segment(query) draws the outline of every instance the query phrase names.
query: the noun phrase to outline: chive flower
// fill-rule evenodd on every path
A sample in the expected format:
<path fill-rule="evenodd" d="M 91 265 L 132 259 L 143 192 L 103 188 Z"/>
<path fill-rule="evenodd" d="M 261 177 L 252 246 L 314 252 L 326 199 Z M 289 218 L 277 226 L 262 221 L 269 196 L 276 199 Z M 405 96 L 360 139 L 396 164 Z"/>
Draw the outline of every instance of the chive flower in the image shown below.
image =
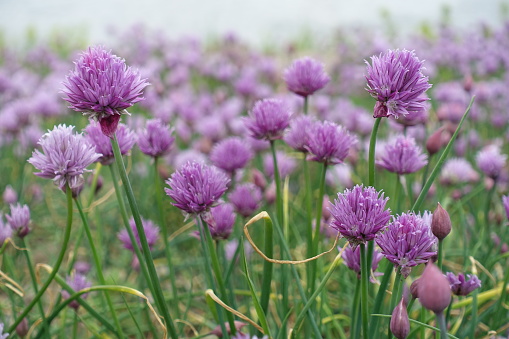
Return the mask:
<path fill-rule="evenodd" d="M 10 214 L 6 215 L 6 218 L 9 224 L 12 229 L 20 238 L 24 238 L 30 231 L 29 224 L 30 226 L 30 211 L 28 206 L 17 203 L 16 205 L 12 204 L 10 206 Z"/>
<path fill-rule="evenodd" d="M 34 174 L 43 178 L 52 179 L 57 186 L 65 192 L 66 185 L 69 185 L 74 195 L 78 194 L 84 183 L 83 174 L 88 171 L 86 167 L 93 163 L 101 157 L 101 154 L 96 153 L 94 146 L 90 145 L 82 135 L 73 133 L 74 126 L 58 125 L 52 130 L 42 136 L 38 143 L 42 148 L 42 152 L 35 150 L 28 162 L 41 171 Z"/>
<path fill-rule="evenodd" d="M 13 231 L 9 223 L 4 221 L 3 214 L 4 213 L 0 212 L 0 246 L 2 246 L 7 239 L 12 237 L 12 231 Z"/>
<path fill-rule="evenodd" d="M 251 216 L 259 208 L 262 197 L 262 192 L 259 187 L 252 183 L 243 183 L 236 186 L 233 191 L 228 194 L 228 199 L 234 207 L 236 212 L 245 218 Z"/>
<path fill-rule="evenodd" d="M 326 121 L 318 121 L 310 128 L 308 145 L 306 148 L 309 152 L 307 159 L 310 160 L 324 163 L 327 165 L 333 165 L 342 163 L 347 156 L 351 147 L 357 143 L 356 137 L 349 134 L 349 132 L 344 128 L 332 122 Z"/>
<path fill-rule="evenodd" d="M 284 141 L 292 148 L 297 151 L 306 153 L 308 152 L 307 148 L 309 145 L 309 137 L 311 126 L 313 126 L 314 120 L 311 116 L 306 115 L 302 115 L 291 120 L 289 128 L 284 137 Z"/>
<path fill-rule="evenodd" d="M 69 108 L 78 111 L 95 119 L 100 123 L 103 133 L 111 139 L 116 130 L 121 114 L 127 114 L 126 109 L 138 102 L 143 100 L 143 89 L 150 84 L 140 77 L 139 71 L 127 66 L 124 60 L 99 46 L 94 46 L 83 52 L 75 63 L 75 69 L 69 73 L 64 82 L 62 92 L 66 96 L 62 98 L 70 104 Z"/>
<path fill-rule="evenodd" d="M 367 67 L 366 72 L 367 90 L 377 101 L 374 108 L 374 118 L 393 116 L 396 118 L 408 115 L 409 113 L 418 114 L 426 109 L 425 103 L 428 99 L 424 94 L 431 86 L 428 81 L 428 77 L 422 73 L 423 67 L 423 62 L 416 57 L 413 51 L 401 50 L 388 50 L 386 53 L 371 57 L 371 65 L 366 61 Z"/>
<path fill-rule="evenodd" d="M 376 164 L 384 168 L 390 172 L 396 173 L 400 175 L 414 173 L 419 170 L 427 164 L 427 158 L 420 147 L 416 143 L 414 138 L 401 135 L 396 137 L 388 143 L 385 146 L 384 152 L 380 159 L 376 161 Z"/>
<path fill-rule="evenodd" d="M 244 168 L 254 155 L 250 147 L 239 137 L 229 137 L 216 144 L 212 149 L 210 156 L 211 162 L 217 167 L 227 172 L 231 175 L 236 171 Z"/>
<path fill-rule="evenodd" d="M 505 165 L 507 159 L 507 155 L 501 154 L 500 147 L 493 144 L 486 147 L 479 152 L 476 157 L 476 161 L 477 165 L 482 172 L 487 176 L 493 179 L 497 179 Z"/>
<path fill-rule="evenodd" d="M 360 244 L 363 244 L 375 238 L 376 234 L 382 230 L 389 220 L 391 216 L 390 209 L 384 209 L 389 198 L 384 198 L 384 193 L 378 192 L 372 187 L 365 187 L 362 185 L 357 185 L 352 189 L 347 189 L 342 193 L 338 193 L 338 197 L 329 209 L 332 217 L 330 226 L 338 231 L 350 242 L 351 246 L 355 247 Z"/>
<path fill-rule="evenodd" d="M 264 99 L 256 102 L 253 108 L 249 113 L 249 117 L 245 118 L 244 123 L 249 132 L 250 135 L 256 139 L 272 140 L 281 139 L 283 136 L 285 129 L 289 126 L 291 113 L 289 109 L 284 102 L 278 99 Z"/>
<path fill-rule="evenodd" d="M 103 155 L 97 160 L 103 165 L 111 165 L 114 161 L 114 155 L 112 146 L 110 140 L 106 135 L 102 133 L 99 123 L 91 120 L 89 124 L 85 129 L 85 137 L 90 144 L 94 146 L 96 151 Z M 117 128 L 116 134 L 121 154 L 124 155 L 128 154 L 136 142 L 137 138 L 136 133 L 132 131 L 124 124 L 119 124 Z"/>
<path fill-rule="evenodd" d="M 142 225 L 147 241 L 148 245 L 151 250 L 157 241 L 159 237 L 159 228 L 151 220 L 147 220 L 142 218 Z M 134 252 L 134 248 L 128 233 L 126 229 L 122 229 L 118 234 L 118 238 L 123 244 L 125 248 L 133 252 Z M 131 229 L 136 240 L 137 245 L 141 250 L 141 243 L 134 219 L 131 217 L 129 221 L 129 225 Z"/>
<path fill-rule="evenodd" d="M 467 278 L 462 272 L 457 275 L 451 272 L 447 272 L 446 277 L 449 282 L 451 289 L 452 293 L 459 296 L 466 296 L 476 289 L 481 287 L 481 282 L 476 275 L 467 275 Z"/>
<path fill-rule="evenodd" d="M 170 152 L 174 144 L 175 139 L 172 135 L 174 129 L 163 123 L 160 119 L 152 119 L 147 121 L 144 129 L 138 133 L 138 146 L 143 153 L 154 158 L 162 156 Z"/>
<path fill-rule="evenodd" d="M 318 61 L 309 57 L 304 57 L 294 61 L 284 72 L 284 80 L 289 91 L 301 96 L 306 97 L 325 87 L 331 79 L 324 70 L 324 65 Z"/>
<path fill-rule="evenodd" d="M 83 275 L 78 273 L 73 273 L 66 278 L 67 284 L 76 292 L 92 286 L 91 282 Z M 76 299 L 70 302 L 69 306 L 77 311 L 80 305 Z M 63 289 L 62 294 L 63 299 L 67 299 L 70 297 L 70 293 Z M 84 299 L 88 297 L 88 293 L 84 293 L 79 297 Z"/>
<path fill-rule="evenodd" d="M 234 207 L 228 203 L 223 203 L 210 209 L 210 213 L 206 216 L 204 218 L 210 230 L 212 238 L 215 240 L 227 240 L 232 233 L 236 218 L 234 211 Z"/>

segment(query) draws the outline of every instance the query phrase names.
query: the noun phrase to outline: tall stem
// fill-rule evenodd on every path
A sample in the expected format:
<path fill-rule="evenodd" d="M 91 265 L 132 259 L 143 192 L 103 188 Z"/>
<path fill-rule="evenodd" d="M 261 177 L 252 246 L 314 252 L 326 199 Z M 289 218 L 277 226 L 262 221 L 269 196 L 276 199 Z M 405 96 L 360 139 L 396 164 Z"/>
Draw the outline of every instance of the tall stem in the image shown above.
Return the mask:
<path fill-rule="evenodd" d="M 365 243 L 360 245 L 361 265 L 361 307 L 363 330 L 363 334 L 365 339 L 369 339 L 369 325 L 368 296 L 369 269 L 368 267 L 366 255 L 366 247 Z"/>
<path fill-rule="evenodd" d="M 375 155 L 376 141 L 378 129 L 382 118 L 377 118 L 375 121 L 372 131 L 370 139 L 368 158 L 368 186 L 375 186 Z"/>
<path fill-rule="evenodd" d="M 96 271 L 99 281 L 103 285 L 107 285 L 102 271 L 102 264 L 96 249 L 88 221 L 78 198 L 74 198 L 75 204 L 78 209 L 80 216 L 82 220 L 84 229 L 89 242 L 90 249 L 91 249 Z M 105 291 L 104 295 L 109 308 L 116 326 L 119 334 L 121 338 L 125 338 L 124 337 L 123 331 L 112 302 L 108 291 Z"/>
<path fill-rule="evenodd" d="M 131 209 L 142 248 L 142 250 L 153 287 L 154 291 L 154 297 L 159 309 L 162 314 L 168 328 L 170 336 L 174 339 L 178 338 L 173 321 L 167 307 L 156 270 L 154 264 L 151 252 L 144 231 L 137 203 L 132 189 L 131 184 L 126 172 L 123 160 L 116 135 L 116 133 L 111 141 L 116 163 L 129 203 Z"/>
<path fill-rule="evenodd" d="M 6 332 L 11 333 L 15 330 L 17 326 L 26 316 L 29 313 L 45 292 L 56 275 L 63 261 L 68 244 L 71 232 L 72 225 L 73 207 L 72 192 L 68 185 L 66 187 L 67 209 L 67 220 L 64 235 L 63 243 L 56 262 L 51 273 L 46 281 L 39 291 L 35 296 L 30 303 L 18 317 Z"/>
<path fill-rule="evenodd" d="M 324 192 L 325 188 L 325 179 L 327 168 L 327 164 L 323 162 L 319 185 L 319 194 L 317 198 L 316 210 L 315 229 L 312 246 L 313 250 L 312 255 L 317 255 L 319 252 L 319 247 L 320 229 L 322 213 L 323 199 Z M 310 282 L 310 291 L 314 291 L 315 281 L 316 281 L 317 261 L 315 260 L 311 262 L 312 274 L 312 279 Z"/>
<path fill-rule="evenodd" d="M 273 164 L 274 178 L 276 186 L 276 213 L 279 225 L 284 225 L 283 218 L 284 218 L 283 205 L 283 200 L 280 175 L 278 167 L 275 146 L 275 141 L 271 139 L 270 143 L 273 160 Z"/>
<path fill-rule="evenodd" d="M 448 339 L 446 321 L 443 312 L 441 312 L 436 314 L 436 318 L 441 332 L 440 337 L 442 339 Z"/>

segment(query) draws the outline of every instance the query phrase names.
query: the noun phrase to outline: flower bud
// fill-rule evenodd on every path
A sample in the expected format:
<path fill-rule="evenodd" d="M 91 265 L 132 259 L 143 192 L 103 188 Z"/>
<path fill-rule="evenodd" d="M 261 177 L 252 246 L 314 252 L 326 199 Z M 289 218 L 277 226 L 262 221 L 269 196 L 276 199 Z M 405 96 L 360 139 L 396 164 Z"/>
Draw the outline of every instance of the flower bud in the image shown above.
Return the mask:
<path fill-rule="evenodd" d="M 438 202 L 437 207 L 433 213 L 431 227 L 432 232 L 439 240 L 443 240 L 451 231 L 452 226 L 451 225 L 451 220 L 447 211 L 443 209 L 440 203 Z"/>
<path fill-rule="evenodd" d="M 267 182 L 264 176 L 259 170 L 255 169 L 252 172 L 252 182 L 257 186 L 263 191 L 265 190 L 267 186 Z"/>
<path fill-rule="evenodd" d="M 15 330 L 17 335 L 22 338 L 26 336 L 27 335 L 29 330 L 28 321 L 26 317 L 17 325 Z"/>
<path fill-rule="evenodd" d="M 419 280 L 421 279 L 417 278 L 419 279 L 414 280 L 410 286 L 410 292 L 413 298 L 417 299 L 418 297 L 418 292 Z"/>
<path fill-rule="evenodd" d="M 426 142 L 426 148 L 429 154 L 432 155 L 436 154 L 443 147 L 444 143 L 443 144 L 444 127 L 442 126 L 434 132 L 429 136 L 427 141 Z"/>
<path fill-rule="evenodd" d="M 403 297 L 398 304 L 394 309 L 391 318 L 390 325 L 390 329 L 394 336 L 399 339 L 405 339 L 408 335 L 410 331 L 410 324 L 405 302 Z"/>
<path fill-rule="evenodd" d="M 12 187 L 11 185 L 7 185 L 3 193 L 2 198 L 4 203 L 7 204 L 13 204 L 17 202 L 18 200 L 18 196 L 16 192 Z"/>
<path fill-rule="evenodd" d="M 450 285 L 446 277 L 442 273 L 438 267 L 429 261 L 419 281 L 418 288 L 418 294 L 420 303 L 426 308 L 436 313 L 440 313 L 447 308 L 451 300 L 451 292 Z"/>

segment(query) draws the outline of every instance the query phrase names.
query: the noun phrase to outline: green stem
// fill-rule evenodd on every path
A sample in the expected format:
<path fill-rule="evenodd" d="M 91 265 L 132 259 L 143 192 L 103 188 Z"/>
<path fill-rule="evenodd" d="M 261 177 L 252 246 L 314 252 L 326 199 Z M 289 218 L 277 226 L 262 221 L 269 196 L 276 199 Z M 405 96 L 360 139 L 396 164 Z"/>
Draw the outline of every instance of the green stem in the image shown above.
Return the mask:
<path fill-rule="evenodd" d="M 152 282 L 154 291 L 154 298 L 163 317 L 166 323 L 170 336 L 174 339 L 178 338 L 174 324 L 166 304 L 159 280 L 154 264 L 153 260 L 143 227 L 137 203 L 132 189 L 131 184 L 126 172 L 123 160 L 116 135 L 116 133 L 111 141 L 111 142 L 117 166 L 131 209 L 142 248 L 142 252 L 144 256 L 151 282 Z"/>
<path fill-rule="evenodd" d="M 313 251 L 312 255 L 318 255 L 319 251 L 320 227 L 322 214 L 323 198 L 325 187 L 325 179 L 327 168 L 327 164 L 323 162 L 319 185 L 319 194 L 317 198 L 316 211 L 315 228 L 312 247 Z M 310 291 L 314 291 L 315 284 L 317 271 L 317 261 L 315 260 L 311 262 L 312 274 L 312 278 L 310 287 Z"/>
<path fill-rule="evenodd" d="M 268 307 L 270 296 L 271 286 L 273 271 L 273 263 L 269 261 L 265 260 L 263 267 L 263 275 L 261 296 L 260 301 L 260 305 L 264 313 L 266 315 L 268 311 Z M 264 252 L 270 259 L 273 255 L 273 227 L 272 222 L 270 218 L 264 218 L 265 226 L 265 241 L 264 246 L 265 250 Z M 239 248 L 242 245 L 239 239 Z"/>
<path fill-rule="evenodd" d="M 352 338 L 359 338 L 360 336 L 360 327 L 359 325 L 361 322 L 359 315 L 360 301 L 361 281 L 362 280 L 358 279 L 357 280 L 354 297 L 352 301 L 351 316 L 352 321 L 351 325 L 350 336 Z"/>
<path fill-rule="evenodd" d="M 360 245 L 361 269 L 361 307 L 363 330 L 363 334 L 365 339 L 369 339 L 369 324 L 368 295 L 369 271 L 369 267 L 367 263 L 366 252 L 366 247 L 365 243 Z"/>
<path fill-rule="evenodd" d="M 67 221 L 64 236 L 63 243 L 56 262 L 51 273 L 46 281 L 39 291 L 35 296 L 30 303 L 7 330 L 8 333 L 13 333 L 18 324 L 22 321 L 40 299 L 47 289 L 57 273 L 63 261 L 69 240 L 71 232 L 72 225 L 73 207 L 72 192 L 68 185 L 66 186 L 67 208 Z"/>
<path fill-rule="evenodd" d="M 404 279 L 401 273 L 397 269 L 391 299 L 390 310 L 392 311 L 396 306 L 401 297 L 401 293 L 402 291 L 401 287 Z"/>
<path fill-rule="evenodd" d="M 368 186 L 375 186 L 375 156 L 376 140 L 379 127 L 382 118 L 377 118 L 375 121 L 372 131 L 370 139 L 368 158 Z"/>
<path fill-rule="evenodd" d="M 38 293 L 38 288 L 36 275 L 34 269 L 33 262 L 25 240 L 23 236 L 21 239 L 21 243 L 22 247 L 26 249 L 24 252 L 27 262 L 32 283 L 35 293 Z M 42 303 L 42 299 L 37 302 L 41 317 L 42 319 L 44 332 L 48 334 L 49 336 L 49 330 L 48 326 L 46 322 L 46 317 L 44 311 L 44 309 Z"/>
<path fill-rule="evenodd" d="M 97 276 L 99 281 L 102 285 L 107 285 L 102 271 L 102 265 L 96 248 L 94 244 L 94 241 L 87 218 L 80 203 L 79 199 L 74 198 L 75 204 L 78 209 L 89 244 L 96 269 Z M 111 313 L 116 327 L 121 338 L 124 338 L 124 334 L 120 323 L 118 318 L 110 296 L 108 292 L 104 293 L 105 298 Z"/>
<path fill-rule="evenodd" d="M 231 305 L 228 294 L 226 290 L 219 262 L 216 251 L 214 249 L 214 245 L 210 230 L 208 226 L 205 224 L 201 231 L 203 231 L 205 236 L 205 240 L 206 240 L 210 258 L 211 258 L 212 268 L 214 272 L 222 298 L 222 299 L 227 305 Z M 233 314 L 230 312 L 226 312 L 230 328 L 231 335 L 234 336 L 236 333 Z"/>
<path fill-rule="evenodd" d="M 491 201 L 496 188 L 496 183 L 497 183 L 496 179 L 495 179 L 491 188 L 488 192 L 484 212 L 484 218 L 485 226 L 481 229 L 483 229 L 482 235 L 481 239 L 488 239 L 484 241 L 489 240 L 491 227 L 490 228 L 489 216 Z"/>
<path fill-rule="evenodd" d="M 437 261 L 438 265 L 438 267 L 442 272 L 443 260 L 443 239 L 439 239 L 438 257 Z"/>
<path fill-rule="evenodd" d="M 442 339 L 446 339 L 448 338 L 447 329 L 444 313 L 442 312 L 436 314 L 436 319 L 440 329 L 440 338 Z"/>
<path fill-rule="evenodd" d="M 473 292 L 472 297 L 472 308 L 471 312 L 472 316 L 471 321 L 471 333 L 470 338 L 475 339 L 475 334 L 477 326 L 477 314 L 478 302 L 477 298 L 478 294 L 478 289 L 477 289 Z M 506 289 L 507 288 L 502 288 L 502 294 Z"/>
<path fill-rule="evenodd" d="M 386 290 L 394 269 L 392 263 L 388 262 L 379 288 L 375 299 L 375 303 L 373 309 L 373 313 L 376 314 L 380 313 L 380 311 L 386 292 Z M 378 329 L 379 319 L 375 317 L 371 322 L 370 331 L 370 338 L 374 338 L 378 335 L 377 331 Z"/>
<path fill-rule="evenodd" d="M 307 154 L 303 153 L 303 158 L 304 178 L 306 213 L 306 233 L 307 253 L 307 257 L 313 257 L 313 240 L 312 217 L 312 189 L 309 170 L 309 165 L 306 159 L 306 155 Z M 312 293 L 311 287 L 311 282 L 314 278 L 312 274 L 312 263 L 309 262 L 307 272 L 307 284 L 309 293 Z"/>
<path fill-rule="evenodd" d="M 307 115 L 308 114 L 309 106 L 309 97 L 307 96 L 304 97 L 304 102 L 303 109 L 304 115 Z"/>
<path fill-rule="evenodd" d="M 78 319 L 77 312 L 74 312 L 73 326 L 73 330 L 72 333 L 73 333 L 72 337 L 75 339 L 77 338 L 78 324 Z"/>
<path fill-rule="evenodd" d="M 162 183 L 159 176 L 158 169 L 158 157 L 154 157 L 154 183 L 156 195 L 156 199 L 159 213 L 159 221 L 161 228 L 163 237 L 164 249 L 168 264 L 170 281 L 172 288 L 174 299 L 177 300 L 178 292 L 176 283 L 175 270 L 173 264 L 172 256 L 171 247 L 168 241 L 168 229 L 165 221 L 165 217 L 163 205 L 163 190 Z M 177 316 L 180 318 L 180 311 L 178 305 L 175 307 Z"/>
<path fill-rule="evenodd" d="M 279 172 L 275 147 L 275 141 L 271 140 L 270 142 L 273 161 L 274 178 L 276 186 L 276 213 L 279 225 L 284 225 L 283 199 L 282 193 L 280 173 Z"/>

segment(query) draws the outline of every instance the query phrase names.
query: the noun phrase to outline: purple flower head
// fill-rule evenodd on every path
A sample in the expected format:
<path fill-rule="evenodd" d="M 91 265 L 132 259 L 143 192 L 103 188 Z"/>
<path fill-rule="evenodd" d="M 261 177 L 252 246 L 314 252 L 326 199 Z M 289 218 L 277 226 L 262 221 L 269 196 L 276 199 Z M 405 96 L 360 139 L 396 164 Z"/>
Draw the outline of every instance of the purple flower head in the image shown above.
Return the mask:
<path fill-rule="evenodd" d="M 166 125 L 159 119 L 153 119 L 147 121 L 145 129 L 138 133 L 138 145 L 141 151 L 145 154 L 154 157 L 159 157 L 170 152 L 173 146 L 175 139 L 172 135 L 173 129 Z"/>
<path fill-rule="evenodd" d="M 36 150 L 32 153 L 32 157 L 27 161 L 42 172 L 34 173 L 38 176 L 43 178 L 52 179 L 57 186 L 65 192 L 67 184 L 76 195 L 84 184 L 83 172 L 89 171 L 85 168 L 93 163 L 101 157 L 101 154 L 96 153 L 94 146 L 90 145 L 82 135 L 73 133 L 74 126 L 58 125 L 51 131 L 43 135 L 39 141 L 39 144 L 42 148 L 43 152 Z"/>
<path fill-rule="evenodd" d="M 432 234 L 430 224 L 427 219 L 413 213 L 403 213 L 393 219 L 393 220 L 384 231 L 377 235 L 376 239 L 376 243 L 380 246 L 382 254 L 398 268 L 401 270 L 401 274 L 406 278 L 410 274 L 411 268 L 427 261 L 437 253 L 432 250 L 433 245 L 437 242 L 437 238 Z"/>
<path fill-rule="evenodd" d="M 310 95 L 326 86 L 330 79 L 324 70 L 323 64 L 309 57 L 305 57 L 295 60 L 291 65 L 291 66 L 284 71 L 284 80 L 287 86 L 288 90 L 298 95 L 305 97 Z"/>
<path fill-rule="evenodd" d="M 253 158 L 253 153 L 250 147 L 239 137 L 229 137 L 216 144 L 213 148 L 210 155 L 211 162 L 217 167 L 231 174 L 240 169 L 244 168 L 249 161 Z"/>
<path fill-rule="evenodd" d="M 386 54 L 371 57 L 372 62 L 371 66 L 366 60 L 367 68 L 366 70 L 367 90 L 377 101 L 374 110 L 374 118 L 393 116 L 397 118 L 401 116 L 405 116 L 410 113 L 426 110 L 425 103 L 428 99 L 424 94 L 431 86 L 428 82 L 428 77 L 424 76 L 422 72 L 422 66 L 423 62 L 416 57 L 413 51 L 401 50 L 388 50 Z"/>
<path fill-rule="evenodd" d="M 471 165 L 466 159 L 462 158 L 452 158 L 447 160 L 442 168 L 440 176 L 440 183 L 447 185 L 452 185 L 477 181 L 479 177 L 478 173 L 473 169 Z"/>
<path fill-rule="evenodd" d="M 315 119 L 310 116 L 306 115 L 302 115 L 290 121 L 290 128 L 286 133 L 284 137 L 284 141 L 291 147 L 296 150 L 302 152 L 309 152 L 306 148 L 309 144 L 309 133 Z"/>
<path fill-rule="evenodd" d="M 283 101 L 276 99 L 265 99 L 256 102 L 253 108 L 249 113 L 249 117 L 245 118 L 244 122 L 251 136 L 257 139 L 273 140 L 282 138 L 285 129 L 289 126 L 291 113 L 290 111 Z"/>
<path fill-rule="evenodd" d="M 12 233 L 13 231 L 10 225 L 10 224 L 5 222 L 3 217 L 3 213 L 0 212 L 0 246 L 2 246 L 7 239 L 12 237 Z"/>
<path fill-rule="evenodd" d="M 391 172 L 399 174 L 407 174 L 416 172 L 427 164 L 427 159 L 426 155 L 422 153 L 422 149 L 415 144 L 415 139 L 401 135 L 399 135 L 385 145 L 385 151 L 379 160 L 375 163 Z"/>
<path fill-rule="evenodd" d="M 476 275 L 467 275 L 468 281 L 463 273 L 459 273 L 457 276 L 451 272 L 446 272 L 446 278 L 448 279 L 451 289 L 452 293 L 459 296 L 466 296 L 476 289 L 481 287 L 481 282 Z"/>
<path fill-rule="evenodd" d="M 204 219 L 207 223 L 211 233 L 213 239 L 217 240 L 222 239 L 228 239 L 233 230 L 233 225 L 234 227 L 236 217 L 233 206 L 228 203 L 223 203 L 210 209 L 210 214 L 204 216 Z"/>
<path fill-rule="evenodd" d="M 503 204 L 506 214 L 507 219 L 509 219 L 509 195 L 505 195 L 507 196 L 502 196 L 502 200 Z"/>
<path fill-rule="evenodd" d="M 498 178 L 499 175 L 506 163 L 507 155 L 501 154 L 500 147 L 494 144 L 493 144 L 486 147 L 479 152 L 476 157 L 476 161 L 477 165 L 482 172 L 487 176 L 494 179 Z"/>
<path fill-rule="evenodd" d="M 30 211 L 28 206 L 17 203 L 16 205 L 12 204 L 10 206 L 10 215 L 6 215 L 6 218 L 10 226 L 15 233 L 21 238 L 25 237 L 30 231 L 29 225 L 30 223 Z"/>
<path fill-rule="evenodd" d="M 112 146 L 109 138 L 101 132 L 101 128 L 97 122 L 91 120 L 89 124 L 85 129 L 85 137 L 88 142 L 95 147 L 95 150 L 103 155 L 97 160 L 104 165 L 111 165 L 114 161 L 114 156 Z M 118 143 L 122 155 L 128 154 L 136 142 L 136 133 L 132 131 L 124 124 L 119 124 L 116 133 Z"/>
<path fill-rule="evenodd" d="M 277 151 L 276 154 L 277 164 L 281 179 L 291 174 L 294 170 L 296 166 L 295 160 L 282 151 Z M 263 165 L 266 176 L 273 178 L 274 174 L 274 165 L 273 158 L 271 154 L 265 154 L 263 160 Z"/>
<path fill-rule="evenodd" d="M 208 211 L 211 207 L 215 205 L 227 189 L 227 186 L 230 181 L 224 173 L 215 167 L 196 162 L 189 162 L 171 175 L 171 176 L 166 182 L 171 188 L 165 188 L 165 192 L 176 202 L 172 204 L 188 214 L 198 214 Z"/>
<path fill-rule="evenodd" d="M 313 161 L 322 162 L 328 165 L 333 165 L 342 163 L 347 156 L 350 149 L 357 141 L 356 137 L 349 134 L 343 127 L 329 121 L 315 122 L 310 129 L 309 136 L 309 145 L 306 147 L 310 154 L 309 154 L 307 159 Z"/>
<path fill-rule="evenodd" d="M 93 285 L 87 279 L 84 275 L 77 273 L 73 273 L 65 279 L 67 283 L 75 292 L 91 287 Z M 79 308 L 79 304 L 75 299 L 68 305 L 76 310 Z M 63 290 L 62 295 L 63 299 L 68 299 L 70 296 L 69 292 Z M 88 293 L 83 293 L 80 297 L 84 299 L 88 297 Z"/>
<path fill-rule="evenodd" d="M 361 274 L 360 259 L 360 249 L 357 245 L 356 249 L 349 246 L 345 248 L 342 254 L 342 257 L 346 266 L 351 270 L 352 270 L 358 274 L 359 279 Z M 373 253 L 371 268 L 374 273 L 378 267 L 378 265 L 383 256 L 376 248 Z"/>
<path fill-rule="evenodd" d="M 5 188 L 5 189 L 2 196 L 3 202 L 6 204 L 12 204 L 18 201 L 18 196 L 16 192 L 12 187 L 11 185 L 7 185 Z"/>
<path fill-rule="evenodd" d="M 154 245 L 157 241 L 159 237 L 159 228 L 152 221 L 148 220 L 142 218 L 142 224 L 145 235 L 150 249 L 152 249 Z M 123 244 L 125 248 L 133 252 L 134 252 L 134 248 L 128 233 L 127 230 L 123 229 L 118 234 L 118 238 Z M 135 222 L 133 218 L 131 217 L 129 224 L 131 228 L 136 239 L 137 245 L 141 250 L 141 244 L 139 234 L 137 230 Z"/>
<path fill-rule="evenodd" d="M 355 247 L 360 244 L 363 244 L 375 238 L 376 234 L 386 225 L 390 218 L 391 214 L 390 209 L 384 209 L 389 198 L 384 198 L 384 193 L 378 192 L 372 187 L 365 187 L 362 185 L 357 185 L 352 189 L 347 189 L 342 193 L 338 193 L 338 197 L 330 208 L 332 218 L 330 226 L 338 231 L 350 242 L 351 246 Z"/>
<path fill-rule="evenodd" d="M 150 84 L 145 79 L 141 79 L 139 72 L 126 65 L 125 61 L 100 46 L 95 46 L 82 53 L 80 57 L 75 63 L 75 70 L 70 72 L 63 84 L 62 94 L 66 94 L 64 98 L 69 103 L 71 108 L 95 119 L 100 122 L 103 133 L 111 138 L 115 132 L 121 114 L 127 113 L 126 109 L 143 99 L 143 89 Z"/>
<path fill-rule="evenodd" d="M 259 208 L 262 197 L 262 192 L 259 187 L 252 183 L 244 183 L 236 186 L 232 192 L 228 194 L 228 198 L 230 202 L 234 207 L 236 212 L 245 218 L 250 216 Z"/>

